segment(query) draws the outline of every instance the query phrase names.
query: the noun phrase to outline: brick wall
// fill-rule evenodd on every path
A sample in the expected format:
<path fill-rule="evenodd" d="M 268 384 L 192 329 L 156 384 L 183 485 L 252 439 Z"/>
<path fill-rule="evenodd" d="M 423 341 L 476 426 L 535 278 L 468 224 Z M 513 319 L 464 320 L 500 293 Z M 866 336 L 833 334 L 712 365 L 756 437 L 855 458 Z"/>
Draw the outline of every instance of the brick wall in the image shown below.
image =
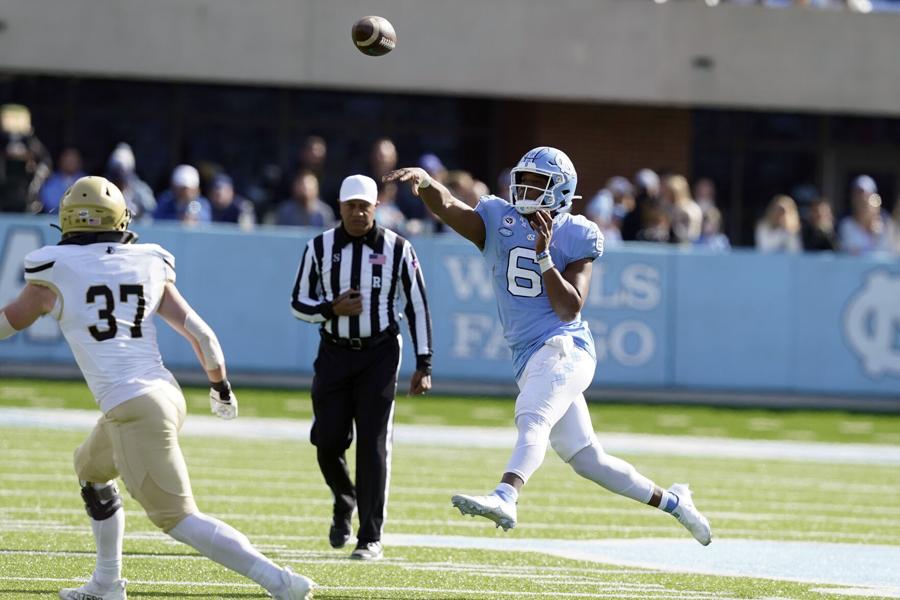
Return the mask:
<path fill-rule="evenodd" d="M 540 102 L 510 102 L 503 102 L 501 110 L 501 164 L 514 164 L 524 150 L 537 145 L 551 145 L 564 150 L 574 162 L 579 175 L 579 193 L 589 199 L 613 175 L 631 176 L 642 167 L 674 171 L 690 176 L 691 136 L 690 109 Z"/>

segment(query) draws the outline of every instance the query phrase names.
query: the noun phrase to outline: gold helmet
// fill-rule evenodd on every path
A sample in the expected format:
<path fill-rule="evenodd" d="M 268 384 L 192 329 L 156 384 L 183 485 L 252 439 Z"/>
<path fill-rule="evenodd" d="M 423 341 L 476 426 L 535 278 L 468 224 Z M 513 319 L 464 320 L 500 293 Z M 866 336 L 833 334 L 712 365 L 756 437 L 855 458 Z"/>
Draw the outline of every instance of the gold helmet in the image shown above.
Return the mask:
<path fill-rule="evenodd" d="M 59 212 L 59 221 L 63 236 L 73 233 L 90 232 L 125 232 L 132 219 L 132 215 L 125 202 L 124 197 L 119 188 L 105 178 L 96 176 L 87 176 L 79 179 L 66 191 L 61 200 Z"/>

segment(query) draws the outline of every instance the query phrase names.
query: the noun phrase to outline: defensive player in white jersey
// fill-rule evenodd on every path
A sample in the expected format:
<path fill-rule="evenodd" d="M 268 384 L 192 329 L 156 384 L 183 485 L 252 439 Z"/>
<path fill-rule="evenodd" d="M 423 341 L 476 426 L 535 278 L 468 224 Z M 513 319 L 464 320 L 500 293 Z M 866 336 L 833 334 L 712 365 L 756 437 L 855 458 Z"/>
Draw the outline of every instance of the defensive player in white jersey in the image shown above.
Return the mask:
<path fill-rule="evenodd" d="M 454 495 L 451 502 L 464 514 L 484 516 L 506 530 L 516 526 L 518 492 L 544 460 L 548 443 L 577 473 L 611 491 L 672 513 L 702 545 L 711 542 L 711 530 L 707 520 L 694 506 L 688 484 L 675 484 L 665 491 L 621 459 L 606 454 L 595 436 L 583 393 L 593 380 L 596 358 L 592 335 L 580 314 L 589 290 L 593 261 L 603 253 L 603 237 L 595 224 L 582 217 L 568 214 L 575 192 L 577 176 L 569 157 L 557 148 L 538 147 L 525 154 L 511 173 L 510 203 L 493 196 L 484 196 L 474 209 L 452 196 L 446 188 L 419 168 L 403 168 L 385 175 L 384 181 L 407 181 L 434 214 L 480 249 L 492 272 L 500 320 L 513 355 L 519 393 L 514 410 L 518 434 L 516 445 L 498 486 L 488 496 Z"/>
<path fill-rule="evenodd" d="M 26 285 L 18 297 L 0 311 L 0 339 L 6 339 L 48 313 L 56 319 L 103 414 L 87 439 L 75 452 L 74 463 L 96 542 L 97 558 L 93 578 L 80 588 L 60 590 L 59 597 L 65 600 L 125 600 L 127 582 L 121 577 L 124 512 L 115 479 L 121 476 L 129 493 L 140 503 L 153 523 L 175 539 L 187 544 L 203 555 L 259 583 L 278 600 L 310 599 L 314 582 L 277 565 L 258 552 L 241 532 L 199 511 L 194 500 L 184 459 L 177 436 L 186 415 L 185 401 L 179 385 L 161 361 L 153 315 L 158 314 L 191 343 L 211 382 L 210 402 L 213 413 L 227 420 L 237 416 L 237 401 L 226 378 L 225 360 L 215 333 L 189 306 L 176 288 L 174 258 L 156 244 L 133 244 L 137 235 L 127 230 L 131 217 L 120 189 L 102 177 L 84 177 L 75 182 L 62 198 L 59 215 L 62 241 L 30 253 L 25 260 Z"/>

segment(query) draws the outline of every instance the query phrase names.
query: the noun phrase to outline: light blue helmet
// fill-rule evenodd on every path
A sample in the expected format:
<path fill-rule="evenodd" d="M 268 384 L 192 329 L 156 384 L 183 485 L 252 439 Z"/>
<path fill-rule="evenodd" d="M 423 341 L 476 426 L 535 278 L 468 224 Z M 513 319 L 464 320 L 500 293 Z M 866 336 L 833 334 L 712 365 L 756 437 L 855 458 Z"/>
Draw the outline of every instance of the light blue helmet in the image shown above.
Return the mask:
<path fill-rule="evenodd" d="M 564 212 L 570 209 L 575 196 L 577 176 L 573 163 L 565 153 L 553 147 L 538 147 L 528 151 L 511 171 L 510 200 L 519 213 L 528 214 L 541 210 Z M 540 188 L 522 183 L 520 175 L 525 172 L 535 173 L 549 178 L 545 188 Z M 533 198 L 526 198 L 527 195 L 535 196 L 534 189 L 540 193 Z"/>

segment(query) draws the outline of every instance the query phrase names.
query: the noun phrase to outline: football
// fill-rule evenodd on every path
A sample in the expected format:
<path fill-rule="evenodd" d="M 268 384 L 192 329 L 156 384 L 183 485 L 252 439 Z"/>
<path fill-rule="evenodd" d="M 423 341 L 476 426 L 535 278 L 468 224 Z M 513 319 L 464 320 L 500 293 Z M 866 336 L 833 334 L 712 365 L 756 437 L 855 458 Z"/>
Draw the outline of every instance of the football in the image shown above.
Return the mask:
<path fill-rule="evenodd" d="M 358 20 L 352 27 L 352 39 L 357 48 L 362 52 L 370 56 L 380 56 L 386 54 L 395 48 L 397 40 L 396 34 L 392 25 L 387 19 L 377 16 L 367 16 Z"/>

